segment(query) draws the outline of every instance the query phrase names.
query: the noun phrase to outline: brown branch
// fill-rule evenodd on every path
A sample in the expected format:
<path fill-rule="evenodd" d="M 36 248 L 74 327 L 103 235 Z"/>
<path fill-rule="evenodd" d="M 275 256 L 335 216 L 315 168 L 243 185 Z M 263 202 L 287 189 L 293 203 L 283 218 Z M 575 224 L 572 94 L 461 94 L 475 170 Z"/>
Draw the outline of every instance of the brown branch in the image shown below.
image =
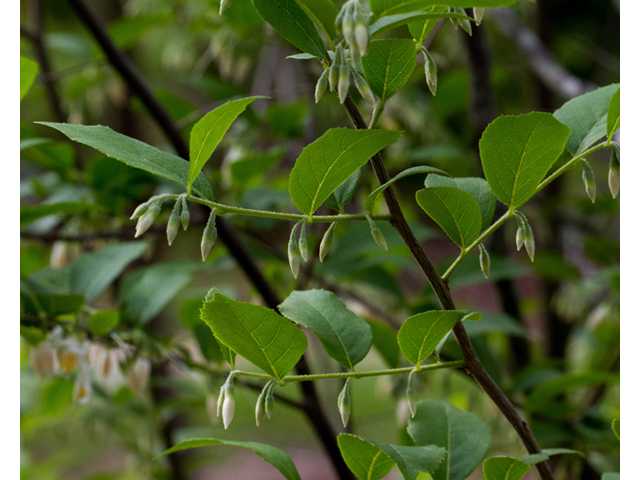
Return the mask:
<path fill-rule="evenodd" d="M 103 23 L 92 9 L 82 0 L 67 0 L 82 23 L 86 26 L 104 51 L 109 61 L 123 78 L 129 87 L 140 99 L 170 140 L 179 155 L 185 159 L 189 159 L 189 148 L 176 124 L 154 94 L 135 66 L 114 43 Z M 304 412 L 314 428 L 340 479 L 354 479 L 353 475 L 344 462 L 336 441 L 336 434 L 322 407 L 313 382 L 301 382 L 305 407 Z M 263 298 L 267 306 L 277 311 L 280 301 L 276 293 L 258 268 L 244 244 L 240 241 L 235 232 L 222 218 L 218 218 L 216 224 L 219 237 Z M 310 373 L 304 354 L 296 367 L 297 372 L 302 375 Z"/>
<path fill-rule="evenodd" d="M 528 423 L 524 421 L 508 398 L 486 371 L 479 359 L 462 323 L 458 323 L 453 330 L 454 335 L 462 351 L 465 362 L 465 369 L 489 396 L 517 432 L 529 453 L 540 453 L 540 448 L 532 432 Z M 443 309 L 448 310 L 455 310 L 455 305 L 447 282 L 442 279 L 429 259 L 407 223 L 392 187 L 388 187 L 383 193 L 389 211 L 393 218 L 390 223 L 394 226 L 402 238 L 432 287 Z M 356 129 L 366 129 L 367 125 L 349 94 L 343 105 Z M 389 179 L 389 175 L 384 164 L 381 153 L 377 153 L 370 161 L 375 174 L 380 184 L 386 183 Z M 552 480 L 554 477 L 546 461 L 536 465 L 541 476 L 545 480 Z"/>

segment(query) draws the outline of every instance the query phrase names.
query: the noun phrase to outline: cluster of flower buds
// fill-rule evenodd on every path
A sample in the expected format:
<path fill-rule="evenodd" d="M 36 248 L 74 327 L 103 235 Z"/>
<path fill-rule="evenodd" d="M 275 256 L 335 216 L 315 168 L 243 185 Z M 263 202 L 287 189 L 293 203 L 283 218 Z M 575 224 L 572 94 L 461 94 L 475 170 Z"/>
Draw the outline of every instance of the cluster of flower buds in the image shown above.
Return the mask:
<path fill-rule="evenodd" d="M 217 413 L 218 417 L 222 416 L 224 428 L 227 429 L 233 419 L 235 408 L 234 391 L 235 389 L 234 384 L 235 372 L 231 372 L 222 386 L 221 385 L 220 393 L 217 404 L 218 409 Z"/>
<path fill-rule="evenodd" d="M 308 242 L 306 236 L 306 225 L 304 219 L 295 224 L 291 232 L 288 247 L 288 256 L 290 267 L 295 278 L 298 278 L 301 258 L 304 262 L 308 262 Z M 299 226 L 301 227 L 300 235 L 298 240 L 296 240 L 296 233 Z"/>
<path fill-rule="evenodd" d="M 535 246 L 533 232 L 524 214 L 516 210 L 515 215 L 518 224 L 518 228 L 516 234 L 516 243 L 518 252 L 524 244 L 524 246 L 531 260 L 534 261 L 535 251 Z"/>
<path fill-rule="evenodd" d="M 450 20 L 456 30 L 459 26 L 471 37 L 472 32 L 470 20 L 466 18 L 450 18 Z M 452 13 L 457 13 L 466 16 L 466 12 L 463 8 L 455 7 L 457 8 L 449 7 L 448 11 Z M 484 13 L 482 11 L 482 16 Z M 474 13 L 475 16 L 475 10 Z"/>
<path fill-rule="evenodd" d="M 585 187 L 586 192 L 589 197 L 594 204 L 596 200 L 596 188 L 595 175 L 590 165 L 586 159 L 582 158 L 580 161 L 582 168 L 582 177 Z"/>
<path fill-rule="evenodd" d="M 149 229 L 160 213 L 165 198 L 152 197 L 151 199 L 137 207 L 130 218 L 132 220 L 138 219 L 135 236 L 137 238 Z"/>
<path fill-rule="evenodd" d="M 265 413 L 270 420 L 274 404 L 274 396 L 273 391 L 277 382 L 273 380 L 266 383 L 262 391 L 257 400 L 255 412 L 256 421 L 256 425 L 259 426 L 261 421 L 264 417 Z"/>
<path fill-rule="evenodd" d="M 355 67 L 359 61 L 359 57 L 367 54 L 370 40 L 368 18 L 359 0 L 348 0 L 343 6 L 336 18 L 335 23 L 338 30 L 342 32 L 343 36 L 349 47 L 352 61 Z"/>
<path fill-rule="evenodd" d="M 338 398 L 338 406 L 341 419 L 343 426 L 346 427 L 349 420 L 351 408 L 350 385 L 351 381 L 351 377 L 347 378 Z"/>
<path fill-rule="evenodd" d="M 337 225 L 337 222 L 332 222 L 327 230 L 324 235 L 321 242 L 319 252 L 319 258 L 321 262 L 322 262 L 328 253 L 331 247 L 333 241 L 335 229 Z"/>
<path fill-rule="evenodd" d="M 371 90 L 363 75 L 359 72 L 357 68 L 350 64 L 347 59 L 348 51 L 344 49 L 341 45 L 338 45 L 335 52 L 331 66 L 323 72 L 316 85 L 315 94 L 315 100 L 317 104 L 329 87 L 330 91 L 336 91 L 341 103 L 345 101 L 350 85 L 350 80 L 352 76 L 356 87 L 363 98 L 372 105 L 375 105 L 375 99 Z"/>
<path fill-rule="evenodd" d="M 407 383 L 406 396 L 407 404 L 412 418 L 415 417 L 416 412 L 417 408 L 417 400 L 413 380 L 413 376 L 416 371 L 415 369 L 410 372 Z"/>
<path fill-rule="evenodd" d="M 214 244 L 217 237 L 217 230 L 215 226 L 215 221 L 217 213 L 217 209 L 213 208 L 211 212 L 207 223 L 204 230 L 201 242 L 201 251 L 203 262 L 206 260 Z"/>
<path fill-rule="evenodd" d="M 437 66 L 434 60 L 426 48 L 422 47 L 422 52 L 424 56 L 425 70 L 425 74 L 427 83 L 432 95 L 436 96 L 437 84 Z"/>
<path fill-rule="evenodd" d="M 479 260 L 481 269 L 486 279 L 489 277 L 490 269 L 490 258 L 489 254 L 482 243 L 479 245 L 480 253 Z"/>
<path fill-rule="evenodd" d="M 373 221 L 370 216 L 367 215 L 366 217 L 368 221 L 373 239 L 378 245 L 386 251 L 389 250 L 384 236 L 380 230 Z"/>
<path fill-rule="evenodd" d="M 614 199 L 616 198 L 619 192 L 620 186 L 620 146 L 615 142 L 611 142 L 611 155 L 609 171 L 608 178 L 608 182 L 611 193 Z"/>
<path fill-rule="evenodd" d="M 186 195 L 181 195 L 176 201 L 173 209 L 167 224 L 167 238 L 169 246 L 171 246 L 177 235 L 181 224 L 183 228 L 186 232 L 190 219 L 190 216 L 186 199 Z"/>

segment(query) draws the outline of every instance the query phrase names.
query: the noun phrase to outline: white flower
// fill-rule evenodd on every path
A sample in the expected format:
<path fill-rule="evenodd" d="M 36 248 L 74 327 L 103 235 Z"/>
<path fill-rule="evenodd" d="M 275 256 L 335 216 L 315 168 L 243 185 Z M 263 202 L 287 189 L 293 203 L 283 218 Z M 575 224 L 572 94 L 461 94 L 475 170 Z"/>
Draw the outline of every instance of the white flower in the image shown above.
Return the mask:
<path fill-rule="evenodd" d="M 58 356 L 55 348 L 51 342 L 46 340 L 32 350 L 30 355 L 32 368 L 39 376 L 47 376 L 52 375 L 58 371 L 59 367 Z"/>
<path fill-rule="evenodd" d="M 92 386 L 91 379 L 88 368 L 81 368 L 79 371 L 75 381 L 74 390 L 73 396 L 75 401 L 81 404 L 86 404 L 90 400 L 92 393 Z"/>
<path fill-rule="evenodd" d="M 151 363 L 147 358 L 138 357 L 135 362 L 126 373 L 127 382 L 129 387 L 134 394 L 139 395 L 146 389 L 149 379 L 151 368 Z"/>
<path fill-rule="evenodd" d="M 228 389 L 225 394 L 222 410 L 223 424 L 225 429 L 227 429 L 233 419 L 235 411 L 235 407 L 234 394 L 232 389 Z"/>

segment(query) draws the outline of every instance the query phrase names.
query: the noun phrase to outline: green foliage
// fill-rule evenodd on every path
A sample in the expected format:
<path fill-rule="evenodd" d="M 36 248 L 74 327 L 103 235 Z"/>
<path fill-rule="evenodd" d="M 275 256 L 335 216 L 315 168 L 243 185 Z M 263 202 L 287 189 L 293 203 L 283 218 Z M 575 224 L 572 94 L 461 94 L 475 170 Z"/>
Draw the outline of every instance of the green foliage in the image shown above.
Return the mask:
<path fill-rule="evenodd" d="M 89 328 L 94 335 L 99 336 L 106 335 L 109 331 L 118 326 L 120 319 L 120 315 L 118 311 L 110 310 L 105 310 L 94 313 L 89 320 Z"/>
<path fill-rule="evenodd" d="M 406 83 L 414 69 L 416 61 L 416 52 L 415 45 L 410 39 L 383 39 L 371 41 L 368 54 L 361 58 L 361 62 L 364 75 L 372 91 L 384 102 L 391 97 Z"/>
<path fill-rule="evenodd" d="M 278 308 L 282 314 L 294 322 L 307 328 L 319 337 L 323 346 L 329 355 L 344 366 L 353 371 L 355 365 L 361 361 L 367 354 L 372 344 L 372 330 L 366 322 L 348 309 L 345 304 L 332 293 L 325 290 L 309 290 L 307 291 L 293 291 Z"/>
<path fill-rule="evenodd" d="M 408 28 L 417 45 L 417 50 L 422 46 L 425 39 L 435 27 L 437 23 L 437 19 L 425 19 L 414 21 L 408 24 Z M 435 13 L 442 14 L 447 10 L 447 6 L 440 6 L 436 5 L 423 9 Z M 457 15 L 454 12 L 450 14 Z"/>
<path fill-rule="evenodd" d="M 344 206 L 352 199 L 355 193 L 359 179 L 360 179 L 361 170 L 359 169 L 346 180 L 324 201 L 324 205 L 335 210 L 342 211 Z"/>
<path fill-rule="evenodd" d="M 60 412 L 72 402 L 74 386 L 72 382 L 65 378 L 55 377 L 47 384 L 42 393 L 41 400 L 41 408 L 44 414 L 54 415 Z"/>
<path fill-rule="evenodd" d="M 80 213 L 85 211 L 98 208 L 96 205 L 79 202 L 61 202 L 32 206 L 21 206 L 20 211 L 20 229 L 40 219 L 51 215 L 68 214 Z"/>
<path fill-rule="evenodd" d="M 211 329 L 218 340 L 229 348 L 266 372 L 280 382 L 285 375 L 293 368 L 307 348 L 307 341 L 303 332 L 288 320 L 267 308 L 237 301 L 220 294 L 214 294 L 212 301 L 206 302 L 201 312 L 201 318 Z"/>
<path fill-rule="evenodd" d="M 325 34 L 327 38 L 331 40 L 336 37 L 337 34 L 335 24 L 335 19 L 338 14 L 338 9 L 331 0 L 296 0 L 297 3 Z"/>
<path fill-rule="evenodd" d="M 21 55 L 20 58 L 20 102 L 23 99 L 30 89 L 38 73 L 39 69 L 38 63 L 28 58 Z"/>
<path fill-rule="evenodd" d="M 433 5 L 440 5 L 443 0 L 370 0 L 371 9 L 374 14 L 379 17 L 411 12 L 420 10 L 424 10 Z M 449 0 L 445 3 L 452 7 L 460 7 L 464 8 L 473 7 L 495 7 L 513 5 L 518 0 Z"/>
<path fill-rule="evenodd" d="M 611 99 L 607 116 L 607 131 L 608 143 L 610 143 L 612 137 L 620 127 L 620 89 L 618 89 Z"/>
<path fill-rule="evenodd" d="M 389 326 L 381 322 L 373 320 L 366 320 L 372 332 L 373 338 L 373 346 L 380 354 L 390 368 L 394 368 L 398 367 L 400 360 L 400 351 L 395 331 Z"/>
<path fill-rule="evenodd" d="M 317 140 L 304 148 L 291 172 L 289 184 L 289 192 L 294 204 L 301 212 L 310 216 L 328 198 L 330 194 L 351 176 L 375 154 L 383 148 L 395 142 L 400 136 L 400 132 L 377 130 L 355 130 L 343 128 L 329 130 Z"/>
<path fill-rule="evenodd" d="M 193 448 L 217 445 L 237 446 L 251 449 L 260 457 L 280 471 L 285 478 L 289 480 L 300 480 L 299 474 L 289 455 L 280 449 L 266 444 L 254 442 L 242 442 L 209 438 L 203 438 L 199 439 L 192 439 L 181 442 L 161 454 L 157 458 L 179 451 Z"/>
<path fill-rule="evenodd" d="M 548 460 L 551 455 L 564 454 L 576 454 L 584 456 L 582 453 L 572 450 L 559 448 L 557 449 L 543 449 L 542 453 L 523 455 L 519 457 L 499 456 L 486 459 L 483 464 L 483 472 L 486 480 L 520 480 L 530 469 L 534 465 Z"/>
<path fill-rule="evenodd" d="M 418 402 L 416 415 L 409 422 L 407 430 L 412 439 L 419 445 L 435 445 L 447 449 L 445 459 L 432 474 L 433 480 L 464 480 L 482 460 L 490 442 L 491 436 L 489 427 L 475 415 L 457 408 L 444 401 L 431 399 Z"/>
<path fill-rule="evenodd" d="M 465 15 L 453 12 L 443 12 L 447 7 L 440 7 L 432 6 L 429 11 L 421 11 L 395 15 L 384 16 L 380 18 L 368 28 L 372 37 L 391 29 L 402 25 L 409 24 L 409 27 L 416 40 L 421 37 L 423 40 L 428 34 L 429 26 L 434 25 L 441 18 L 450 18 L 465 19 L 476 22 L 475 20 Z"/>
<path fill-rule="evenodd" d="M 501 117 L 492 122 L 484 132 L 479 144 L 481 160 L 485 176 L 495 196 L 512 210 L 517 208 L 527 201 L 535 192 L 539 184 L 563 151 L 572 132 L 569 128 L 564 127 L 551 114 L 534 112 L 526 115 Z"/>

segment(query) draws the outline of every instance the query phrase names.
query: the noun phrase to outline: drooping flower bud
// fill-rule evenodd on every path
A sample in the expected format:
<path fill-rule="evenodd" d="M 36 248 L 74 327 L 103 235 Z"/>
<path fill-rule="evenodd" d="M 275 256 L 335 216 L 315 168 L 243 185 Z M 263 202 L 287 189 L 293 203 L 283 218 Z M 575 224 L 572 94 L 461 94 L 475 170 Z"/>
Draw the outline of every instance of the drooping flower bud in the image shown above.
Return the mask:
<path fill-rule="evenodd" d="M 354 9 L 355 33 L 355 39 L 359 52 L 360 56 L 365 56 L 367 53 L 370 40 L 368 19 L 363 8 L 360 3 L 356 0 Z"/>
<path fill-rule="evenodd" d="M 470 20 L 466 18 L 459 18 L 458 22 L 461 28 L 470 36 L 472 35 L 472 32 Z M 466 16 L 466 11 L 462 8 L 455 8 L 454 11 L 461 14 Z"/>
<path fill-rule="evenodd" d="M 328 75 L 329 69 L 325 69 L 319 79 L 316 85 L 315 94 L 315 103 L 318 103 L 326 91 L 328 86 Z"/>
<path fill-rule="evenodd" d="M 610 190 L 612 194 L 613 198 L 616 198 L 619 192 L 620 186 L 620 149 L 618 144 L 612 141 L 611 146 L 611 155 L 609 173 L 608 178 L 608 182 Z"/>
<path fill-rule="evenodd" d="M 459 19 L 454 17 L 455 18 L 449 18 L 450 21 L 456 30 L 458 29 L 459 23 Z M 456 13 L 456 9 L 452 7 L 448 7 L 447 12 L 452 13 Z"/>
<path fill-rule="evenodd" d="M 474 16 L 475 20 L 476 20 L 479 22 L 483 21 L 482 20 L 486 9 L 484 8 L 479 7 L 475 7 L 473 8 Z"/>
<path fill-rule="evenodd" d="M 522 221 L 520 217 L 516 214 L 515 218 L 518 224 L 518 227 L 516 233 L 516 245 L 518 252 L 521 249 L 524 243 L 524 239 L 526 227 L 524 226 Z"/>
<path fill-rule="evenodd" d="M 300 232 L 299 241 L 299 249 L 302 260 L 306 263 L 308 260 L 308 242 L 306 236 L 306 224 L 302 223 Z"/>
<path fill-rule="evenodd" d="M 366 217 L 369 223 L 370 228 L 372 236 L 375 242 L 382 248 L 387 252 L 388 248 L 384 236 L 380 230 L 375 224 L 371 218 L 367 215 Z"/>
<path fill-rule="evenodd" d="M 139 218 L 136 227 L 135 239 L 141 235 L 149 229 L 153 223 L 160 213 L 162 205 L 162 200 L 158 200 L 153 202 L 148 208 L 144 214 Z"/>
<path fill-rule="evenodd" d="M 343 425 L 345 428 L 349 420 L 350 412 L 351 408 L 350 391 L 350 385 L 351 379 L 349 376 L 346 380 L 342 390 L 339 395 L 338 399 L 338 403 L 339 411 Z"/>
<path fill-rule="evenodd" d="M 346 11 L 342 19 L 341 28 L 342 34 L 344 38 L 349 45 L 355 44 L 355 21 L 353 13 L 355 5 L 353 1 L 354 0 L 350 0 L 344 4 L 343 9 Z"/>
<path fill-rule="evenodd" d="M 375 105 L 375 99 L 371 90 L 371 89 L 365 79 L 355 68 L 351 68 L 351 74 L 353 77 L 357 88 L 362 97 L 369 103 L 372 105 Z"/>
<path fill-rule="evenodd" d="M 585 187 L 587 194 L 594 204 L 596 200 L 596 187 L 595 176 L 593 171 L 590 165 L 584 157 L 580 161 L 582 168 L 582 177 Z"/>
<path fill-rule="evenodd" d="M 188 208 L 188 204 L 186 198 L 187 197 L 183 195 L 181 198 L 181 212 L 180 219 L 183 230 L 186 231 L 188 227 L 190 220 L 190 214 Z"/>
<path fill-rule="evenodd" d="M 235 411 L 234 389 L 232 384 L 226 391 L 222 409 L 223 427 L 224 425 L 225 430 L 227 429 L 233 419 Z"/>
<path fill-rule="evenodd" d="M 319 258 L 321 262 L 322 262 L 330 250 L 334 235 L 334 232 L 338 222 L 332 222 L 331 224 L 325 233 L 321 242 L 319 252 Z"/>
<path fill-rule="evenodd" d="M 300 254 L 299 250 L 298 245 L 295 238 L 296 231 L 301 222 L 297 222 L 294 226 L 291 233 L 289 242 L 288 247 L 288 256 L 290 267 L 292 271 L 294 278 L 298 278 L 300 263 Z"/>
<path fill-rule="evenodd" d="M 349 89 L 350 83 L 350 79 L 349 68 L 346 62 L 341 64 L 339 72 L 338 92 L 338 96 L 341 104 L 345 101 Z"/>
<path fill-rule="evenodd" d="M 256 404 L 255 411 L 256 426 L 260 426 L 260 422 L 264 417 L 266 412 L 265 405 L 266 390 L 268 386 L 268 383 L 263 389 L 257 400 Z"/>
<path fill-rule="evenodd" d="M 265 413 L 270 420 L 274 407 L 274 394 L 273 392 L 276 385 L 276 381 L 271 381 L 268 389 L 267 390 L 264 402 L 265 406 Z"/>
<path fill-rule="evenodd" d="M 167 238 L 169 246 L 171 246 L 177 235 L 180 225 L 180 219 L 181 201 L 178 199 L 175 204 L 167 224 Z"/>
<path fill-rule="evenodd" d="M 483 245 L 484 244 L 479 244 L 480 252 L 480 256 L 479 258 L 481 269 L 486 279 L 489 277 L 490 269 L 490 258 L 489 254 Z"/>
<path fill-rule="evenodd" d="M 151 202 L 147 200 L 147 202 L 140 204 L 134 211 L 130 218 L 130 220 L 134 220 L 139 218 L 147 211 L 149 207 Z"/>
<path fill-rule="evenodd" d="M 343 55 L 344 55 L 342 46 L 338 45 L 336 49 L 332 64 L 329 68 L 329 87 L 331 91 L 337 91 L 340 74 L 340 66 L 343 61 Z"/>
<path fill-rule="evenodd" d="M 409 375 L 406 392 L 406 396 L 407 402 L 412 419 L 414 417 L 417 409 L 417 401 L 414 388 L 413 381 L 413 375 L 416 370 L 412 370 Z"/>
<path fill-rule="evenodd" d="M 217 213 L 217 209 L 213 208 L 210 215 L 207 223 L 204 230 L 201 243 L 201 251 L 203 262 L 206 260 L 214 244 L 217 237 L 217 230 L 215 226 L 215 221 Z"/>
<path fill-rule="evenodd" d="M 518 232 L 520 236 L 516 235 L 516 241 L 521 247 L 523 243 L 531 261 L 534 261 L 535 251 L 535 243 L 533 233 L 531 228 L 525 216 L 520 211 L 515 212 L 516 217 L 519 221 L 519 225 Z"/>
<path fill-rule="evenodd" d="M 437 86 L 437 66 L 435 62 L 430 54 L 427 49 L 423 47 L 422 50 L 424 56 L 425 68 L 425 74 L 427 83 L 432 95 L 436 96 Z"/>

